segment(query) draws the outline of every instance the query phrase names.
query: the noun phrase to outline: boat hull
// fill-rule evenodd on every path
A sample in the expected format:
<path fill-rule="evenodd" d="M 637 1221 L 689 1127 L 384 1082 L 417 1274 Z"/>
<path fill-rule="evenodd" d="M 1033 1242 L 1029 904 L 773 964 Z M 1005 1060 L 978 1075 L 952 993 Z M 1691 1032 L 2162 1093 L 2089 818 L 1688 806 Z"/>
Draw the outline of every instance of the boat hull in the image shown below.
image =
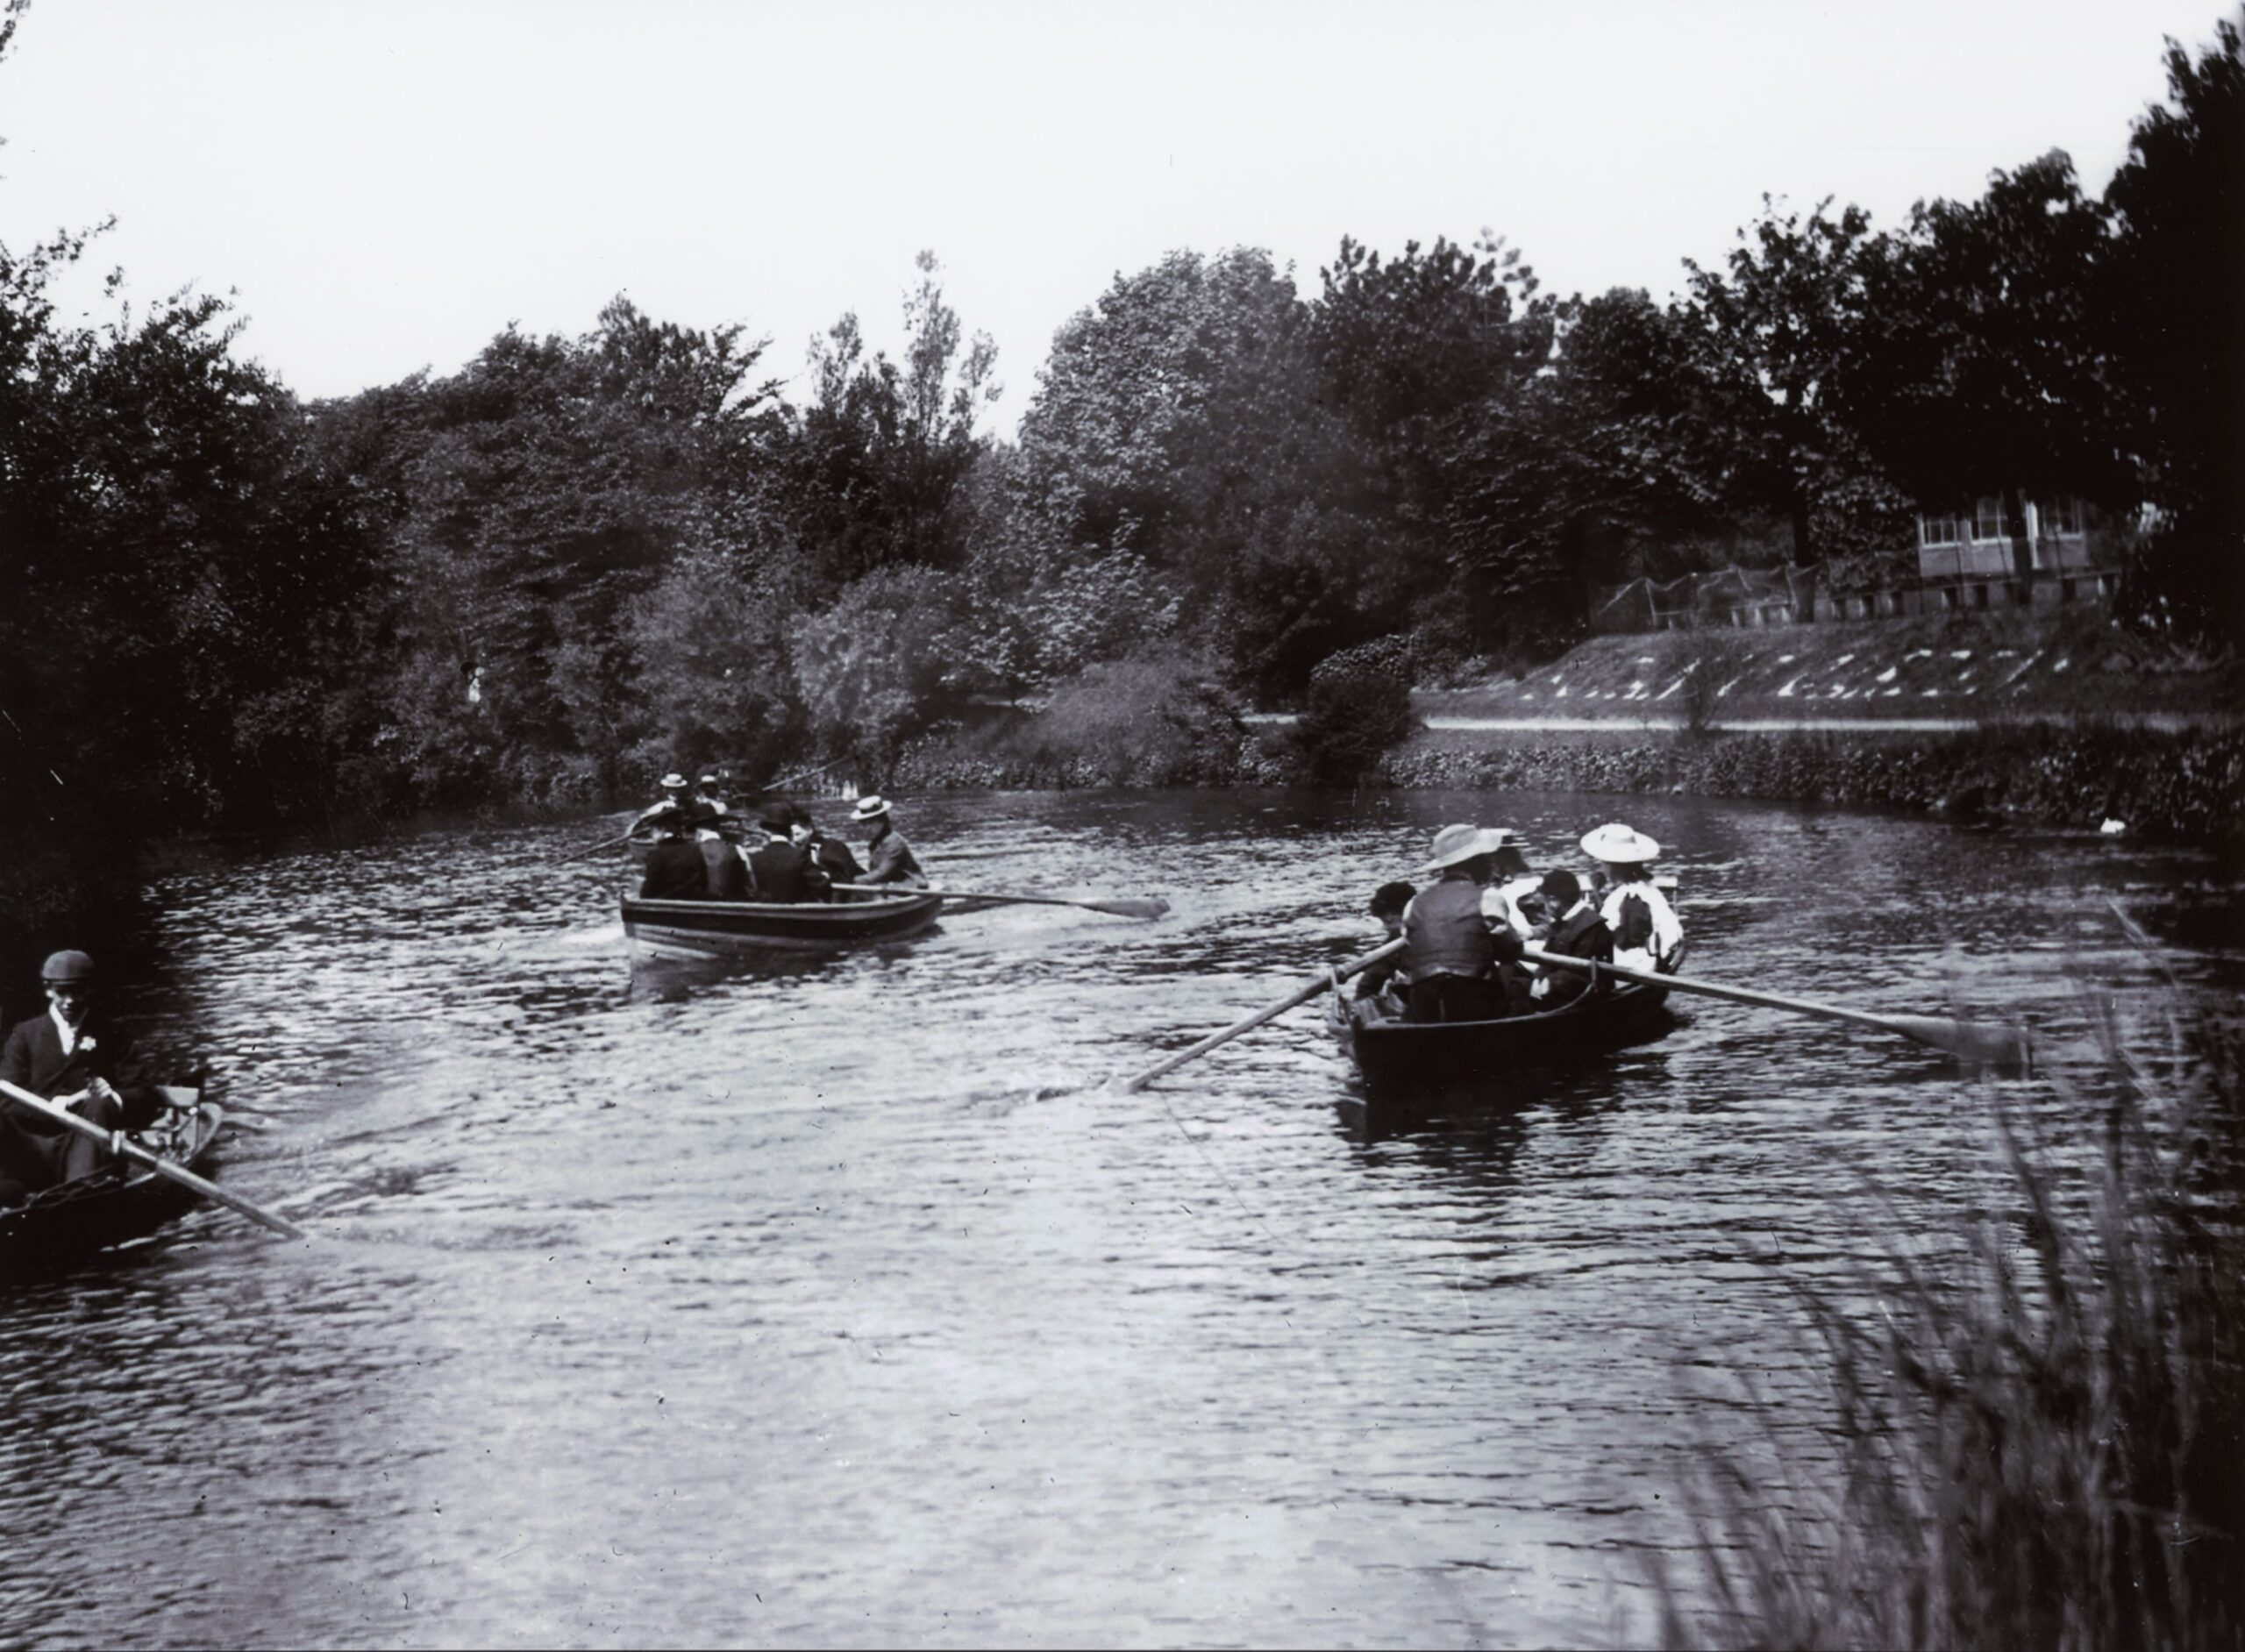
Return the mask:
<path fill-rule="evenodd" d="M 1358 1000 L 1334 998 L 1329 1004 L 1329 1024 L 1361 1074 L 1368 1101 L 1420 1101 L 1481 1091 L 1498 1091 L 1534 1073 L 1656 1036 L 1668 1026 L 1665 988 L 1632 985 L 1585 994 L 1558 1009 L 1500 1020 L 1418 1024 L 1385 1018 Z"/>
<path fill-rule="evenodd" d="M 43 1191 L 25 1204 L 0 1212 L 0 1278 L 49 1271 L 80 1260 L 98 1250 L 149 1235 L 198 1202 L 196 1194 L 144 1167 L 122 1177 L 105 1172 Z M 166 1087 L 174 1100 L 193 1105 L 194 1113 L 164 1157 L 190 1170 L 203 1171 L 214 1153 L 224 1115 L 217 1103 L 199 1100 L 200 1091 Z"/>
<path fill-rule="evenodd" d="M 943 906 L 940 895 L 900 894 L 830 903 L 814 901 L 782 904 L 741 901 L 699 901 L 624 899 L 621 911 L 626 936 L 635 944 L 669 956 L 700 958 L 832 951 L 901 938 L 923 931 L 934 923 Z"/>

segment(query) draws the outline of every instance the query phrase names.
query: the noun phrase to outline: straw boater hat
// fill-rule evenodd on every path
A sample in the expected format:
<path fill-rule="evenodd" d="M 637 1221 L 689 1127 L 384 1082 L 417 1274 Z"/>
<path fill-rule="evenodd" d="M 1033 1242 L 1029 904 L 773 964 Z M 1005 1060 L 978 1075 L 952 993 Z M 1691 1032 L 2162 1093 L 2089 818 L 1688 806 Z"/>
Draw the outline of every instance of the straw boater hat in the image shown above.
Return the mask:
<path fill-rule="evenodd" d="M 852 819 L 858 822 L 865 822 L 886 815 L 889 813 L 890 805 L 887 800 L 878 794 L 867 794 L 858 800 L 853 809 Z"/>
<path fill-rule="evenodd" d="M 1477 857 L 1494 853 L 1511 841 L 1513 834 L 1505 829 L 1482 829 L 1470 824 L 1459 823 L 1444 827 L 1434 836 L 1430 861 L 1418 870 L 1417 876 L 1431 876 Z"/>
<path fill-rule="evenodd" d="M 677 790 L 686 788 L 688 782 L 683 775 L 674 771 L 665 775 L 659 783 L 662 789 L 668 790 Z"/>
<path fill-rule="evenodd" d="M 1579 841 L 1582 851 L 1592 858 L 1612 865 L 1639 864 L 1654 860 L 1661 851 L 1659 843 L 1621 822 L 1611 822 L 1587 834 Z"/>

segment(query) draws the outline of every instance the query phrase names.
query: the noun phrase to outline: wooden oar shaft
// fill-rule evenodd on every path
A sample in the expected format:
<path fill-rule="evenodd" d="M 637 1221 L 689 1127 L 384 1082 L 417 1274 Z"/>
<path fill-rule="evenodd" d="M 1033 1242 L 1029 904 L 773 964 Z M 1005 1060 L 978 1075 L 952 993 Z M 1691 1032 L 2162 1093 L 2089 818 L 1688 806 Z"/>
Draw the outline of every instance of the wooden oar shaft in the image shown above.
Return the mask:
<path fill-rule="evenodd" d="M 122 1145 L 123 1156 L 206 1198 L 233 1209 L 277 1233 L 298 1239 L 310 1238 L 309 1231 L 127 1139 Z M 0 1093 L 58 1123 L 107 1144 L 111 1132 L 68 1110 L 12 1084 L 0 1080 Z"/>
<path fill-rule="evenodd" d="M 1530 946 L 1528 956 L 1543 965 L 1588 974 L 1610 975 L 1621 979 L 1826 1019 L 1849 1022 L 1892 1033 L 1973 1059 L 1990 1061 L 2024 1061 L 2029 1053 L 2023 1036 L 2014 1029 L 1955 1019 L 1878 1014 L 1690 978 L 1646 972 L 1602 961 L 1595 963 Z"/>
<path fill-rule="evenodd" d="M 1167 911 L 1167 902 L 1158 897 L 1094 899 L 1073 899 L 1017 893 L 964 891 L 937 887 L 914 888 L 908 886 L 838 884 L 833 886 L 836 894 L 928 895 L 987 905 L 1041 904 L 1087 909 L 1114 915 L 1151 919 L 1161 915 Z"/>
<path fill-rule="evenodd" d="M 1280 1000 L 1203 1039 L 1128 1080 L 1122 1088 L 1131 1093 L 1223 1043 L 1328 990 L 1329 986 L 1349 978 L 1401 950 L 1406 943 L 1399 937 L 1365 955 L 1325 972 Z"/>

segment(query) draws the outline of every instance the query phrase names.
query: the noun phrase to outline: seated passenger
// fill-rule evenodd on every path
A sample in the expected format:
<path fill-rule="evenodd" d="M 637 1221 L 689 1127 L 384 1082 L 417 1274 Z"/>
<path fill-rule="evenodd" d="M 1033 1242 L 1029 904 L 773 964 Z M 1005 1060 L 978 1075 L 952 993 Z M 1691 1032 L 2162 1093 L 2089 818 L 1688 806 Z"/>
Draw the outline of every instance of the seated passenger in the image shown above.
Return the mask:
<path fill-rule="evenodd" d="M 1539 879 L 1533 874 L 1521 850 L 1512 841 L 1507 829 L 1495 829 L 1508 840 L 1494 855 L 1492 893 L 1502 905 L 1503 916 L 1524 941 L 1534 937 L 1543 915 Z"/>
<path fill-rule="evenodd" d="M 1600 912 L 1613 936 L 1613 963 L 1643 972 L 1672 970 L 1682 949 L 1684 938 L 1681 924 L 1663 892 L 1653 883 L 1649 865 L 1661 851 L 1658 843 L 1623 824 L 1614 822 L 1587 834 L 1580 842 L 1584 851 L 1605 868 L 1610 879 Z"/>
<path fill-rule="evenodd" d="M 1614 951 L 1612 935 L 1599 910 L 1584 894 L 1579 879 L 1571 872 L 1562 869 L 1550 872 L 1542 881 L 1540 891 L 1547 910 L 1552 915 L 1543 944 L 1545 951 L 1610 963 Z M 1535 1008 L 1556 1008 L 1579 996 L 1592 986 L 1590 978 L 1567 970 L 1543 970 L 1535 979 L 1529 992 Z"/>
<path fill-rule="evenodd" d="M 759 822 L 766 840 L 748 857 L 747 871 L 757 901 L 777 903 L 795 903 L 813 897 L 808 882 L 812 863 L 809 851 L 793 839 L 793 819 L 784 805 L 776 807 Z"/>
<path fill-rule="evenodd" d="M 1416 891 L 1408 882 L 1393 881 L 1381 885 L 1372 896 L 1368 909 L 1370 915 L 1382 922 L 1388 942 L 1403 936 L 1403 915 Z M 1402 954 L 1395 953 L 1364 969 L 1357 977 L 1354 996 L 1359 1000 L 1376 997 L 1393 988 L 1392 995 L 1399 1000 L 1410 982 L 1402 967 Z"/>
<path fill-rule="evenodd" d="M 640 899 L 695 901 L 707 900 L 709 885 L 708 869 L 699 844 L 688 837 L 676 817 L 659 818 L 654 822 L 660 836 L 646 855 L 639 895 Z"/>
<path fill-rule="evenodd" d="M 892 884 L 911 889 L 927 888 L 927 881 L 911 849 L 890 819 L 891 805 L 876 794 L 859 799 L 852 817 L 859 823 L 872 822 L 866 872 L 859 882 L 869 885 Z"/>
<path fill-rule="evenodd" d="M 1410 977 L 1406 1020 L 1419 1022 L 1491 1020 L 1509 1014 L 1507 983 L 1499 969 L 1516 971 L 1525 948 L 1500 901 L 1488 900 L 1496 851 L 1505 844 L 1505 833 L 1456 823 L 1436 834 L 1430 861 L 1420 872 L 1438 880 L 1411 899 L 1402 917 L 1406 945 L 1403 966 Z"/>
<path fill-rule="evenodd" d="M 832 885 L 854 883 L 864 876 L 864 871 L 845 843 L 825 836 L 802 806 L 789 805 L 793 840 L 808 851 L 814 871 L 813 887 L 819 898 L 830 899 Z"/>

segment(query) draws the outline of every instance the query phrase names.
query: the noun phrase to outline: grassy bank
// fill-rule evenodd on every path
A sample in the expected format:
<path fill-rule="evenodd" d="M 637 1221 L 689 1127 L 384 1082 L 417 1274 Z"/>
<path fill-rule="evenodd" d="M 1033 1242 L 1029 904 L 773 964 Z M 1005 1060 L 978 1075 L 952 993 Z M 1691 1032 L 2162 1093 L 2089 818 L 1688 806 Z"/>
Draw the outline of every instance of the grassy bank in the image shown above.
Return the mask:
<path fill-rule="evenodd" d="M 1663 1576 L 1662 1644 L 1803 1648 L 2232 1648 L 2245 1629 L 2245 1238 L 2239 1183 L 2245 1032 L 2229 1005 L 2183 1008 L 2180 993 L 2163 1031 L 2120 1036 L 2107 1011 L 2103 1065 L 2076 1082 L 2054 1084 L 2043 1112 L 1998 1100 L 1992 1120 L 2007 1209 L 1959 1213 L 1953 1231 L 1894 1244 L 1847 1292 L 1880 1310 L 1853 1317 L 1833 1293 L 1804 1285 L 1800 1297 L 1827 1361 L 1833 1461 L 1812 1476 L 1783 1442 L 1711 1461 L 1696 1492 L 1698 1545 Z M 1891 1228 L 1895 1207 L 1866 1185 L 1856 1195 Z"/>

